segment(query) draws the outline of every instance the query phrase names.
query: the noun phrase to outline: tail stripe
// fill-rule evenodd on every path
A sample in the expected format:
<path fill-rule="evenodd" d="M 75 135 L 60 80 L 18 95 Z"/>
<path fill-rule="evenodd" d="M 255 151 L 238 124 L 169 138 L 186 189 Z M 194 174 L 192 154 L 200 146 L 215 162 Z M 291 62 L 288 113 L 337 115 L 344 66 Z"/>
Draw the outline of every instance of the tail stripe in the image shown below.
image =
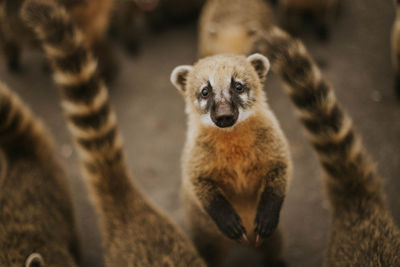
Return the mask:
<path fill-rule="evenodd" d="M 25 141 L 30 140 L 36 143 L 31 145 L 39 144 L 36 140 L 42 140 L 43 125 L 36 119 L 32 115 L 26 104 L 21 101 L 17 95 L 10 91 L 6 85 L 0 82 L 0 145 L 7 144 L 19 144 L 16 140 L 20 139 Z M 34 136 L 35 140 L 30 139 Z"/>
<path fill-rule="evenodd" d="M 78 115 L 84 115 L 88 113 L 93 112 L 100 109 L 107 104 L 108 100 L 108 94 L 107 90 L 102 83 L 99 90 L 96 95 L 97 96 L 91 97 L 80 97 L 75 94 L 79 91 L 71 91 L 66 90 L 63 95 L 64 99 L 62 105 L 67 114 L 70 114 L 71 116 Z M 77 103 L 79 98 L 79 102 L 84 102 L 82 103 Z M 86 100 L 82 101 L 82 99 L 83 98 Z M 87 93 L 90 94 L 92 93 Z"/>
<path fill-rule="evenodd" d="M 330 114 L 325 114 L 321 113 L 318 117 L 314 117 L 309 119 L 302 119 L 303 124 L 304 124 L 308 131 L 312 134 L 317 135 L 330 132 L 336 133 L 339 131 L 343 121 L 343 114 L 341 110 L 340 110 L 338 106 L 335 106 Z"/>
<path fill-rule="evenodd" d="M 73 103 L 73 102 L 85 105 L 87 105 L 94 101 L 94 100 L 101 92 L 103 86 L 100 82 L 100 85 L 96 76 L 92 76 L 87 82 L 78 85 L 72 86 L 63 86 L 62 89 L 62 96 L 64 99 Z"/>
<path fill-rule="evenodd" d="M 58 65 L 54 73 L 54 78 L 57 83 L 61 86 L 70 86 L 68 87 L 81 85 L 89 81 L 94 75 L 97 70 L 97 62 L 94 60 L 90 60 L 85 64 L 87 65 L 82 65 L 82 66 L 79 73 L 69 72 L 65 72 L 60 70 Z M 71 65 L 76 65 L 80 64 L 79 59 L 77 61 L 73 62 L 74 59 L 72 57 L 71 59 L 67 57 L 65 60 L 71 60 Z"/>
<path fill-rule="evenodd" d="M 73 53 L 67 56 L 69 57 L 61 56 L 61 55 L 57 58 L 55 58 L 55 64 L 57 67 L 58 71 L 61 71 L 65 73 L 78 74 L 79 74 L 90 59 L 89 59 L 87 51 L 82 47 L 78 47 L 77 49 L 72 52 Z"/>
<path fill-rule="evenodd" d="M 86 130 L 86 129 L 90 129 L 92 128 L 96 130 L 100 130 L 108 121 L 110 117 L 110 108 L 108 103 L 105 103 L 101 108 L 95 111 L 86 114 L 78 115 L 70 115 L 69 118 L 70 122 L 75 125 L 75 126 Z"/>

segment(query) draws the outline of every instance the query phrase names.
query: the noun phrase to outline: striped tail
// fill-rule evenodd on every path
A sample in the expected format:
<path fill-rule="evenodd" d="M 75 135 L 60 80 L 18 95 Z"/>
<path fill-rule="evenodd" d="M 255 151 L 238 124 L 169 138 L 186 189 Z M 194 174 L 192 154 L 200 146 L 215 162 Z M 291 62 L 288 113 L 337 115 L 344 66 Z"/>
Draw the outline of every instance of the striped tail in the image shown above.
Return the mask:
<path fill-rule="evenodd" d="M 301 121 L 327 175 L 326 186 L 334 209 L 342 210 L 350 207 L 366 200 L 371 201 L 378 205 L 383 205 L 383 199 L 381 191 L 381 179 L 376 173 L 375 165 L 364 148 L 360 138 L 356 133 L 351 119 L 347 113 L 342 109 L 337 100 L 332 86 L 324 80 L 318 67 L 311 58 L 301 41 L 294 39 L 275 26 L 271 31 L 267 32 L 254 43 L 254 52 L 262 53 L 270 59 L 273 69 L 283 80 L 287 91 L 295 107 Z"/>
<path fill-rule="evenodd" d="M 124 154 L 122 148 L 122 140 L 117 127 L 116 116 L 110 106 L 107 88 L 105 84 L 99 77 L 97 63 L 91 53 L 86 47 L 82 34 L 74 25 L 64 7 L 59 5 L 53 0 L 27 0 L 22 9 L 22 16 L 26 23 L 33 29 L 40 41 L 53 69 L 53 77 L 61 92 L 63 110 L 67 119 L 68 127 L 71 133 L 82 164 L 86 179 L 94 186 L 95 194 L 99 201 L 126 201 L 127 194 L 132 187 L 126 171 Z M 113 195 L 112 199 L 99 197 Z"/>
<path fill-rule="evenodd" d="M 35 118 L 27 107 L 16 94 L 9 90 L 7 86 L 0 81 L 0 145 L 2 149 L 12 151 L 17 149 L 23 149 L 32 151 L 43 143 L 47 138 L 44 128 L 41 122 Z"/>

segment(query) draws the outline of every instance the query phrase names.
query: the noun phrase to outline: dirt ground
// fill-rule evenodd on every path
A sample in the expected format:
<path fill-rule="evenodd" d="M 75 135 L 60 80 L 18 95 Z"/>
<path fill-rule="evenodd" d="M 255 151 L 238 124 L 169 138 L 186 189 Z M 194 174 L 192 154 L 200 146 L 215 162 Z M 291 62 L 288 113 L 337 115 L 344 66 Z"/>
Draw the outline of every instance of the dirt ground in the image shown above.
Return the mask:
<path fill-rule="evenodd" d="M 196 55 L 196 28 L 194 24 L 181 26 L 156 34 L 145 36 L 140 54 L 134 57 L 114 45 L 121 63 L 120 74 L 111 89 L 112 102 L 117 112 L 119 123 L 125 142 L 129 165 L 134 174 L 136 182 L 150 198 L 182 226 L 183 215 L 179 202 L 180 172 L 180 157 L 185 136 L 186 120 L 182 98 L 169 82 L 169 74 L 176 65 L 193 63 Z M 301 36 L 310 52 L 321 65 L 323 73 L 335 88 L 339 99 L 353 118 L 367 148 L 378 163 L 379 170 L 386 183 L 385 189 L 389 205 L 398 224 L 400 224 L 400 102 L 395 99 L 393 88 L 393 74 L 390 62 L 390 31 L 394 16 L 394 10 L 391 0 L 356 0 L 344 2 L 343 11 L 336 24 L 329 42 L 321 42 L 308 32 Z M 290 143 L 294 165 L 294 177 L 281 214 L 281 227 L 285 235 L 284 258 L 290 266 L 321 266 L 328 235 L 329 215 L 321 184 L 322 173 L 315 156 L 305 138 L 288 99 L 284 93 L 278 78 L 271 75 L 266 89 L 269 101 Z M 89 202 L 85 186 L 80 176 L 75 154 L 61 112 L 57 91 L 50 78 L 41 68 L 42 58 L 39 52 L 26 52 L 23 57 L 24 71 L 18 75 L 8 73 L 2 63 L 0 67 L 0 78 L 16 91 L 46 123 L 51 131 L 65 160 L 65 164 L 71 181 L 83 242 L 85 266 L 101 266 L 101 255 L 94 214 Z M 232 260 L 228 265 L 233 266 Z"/>

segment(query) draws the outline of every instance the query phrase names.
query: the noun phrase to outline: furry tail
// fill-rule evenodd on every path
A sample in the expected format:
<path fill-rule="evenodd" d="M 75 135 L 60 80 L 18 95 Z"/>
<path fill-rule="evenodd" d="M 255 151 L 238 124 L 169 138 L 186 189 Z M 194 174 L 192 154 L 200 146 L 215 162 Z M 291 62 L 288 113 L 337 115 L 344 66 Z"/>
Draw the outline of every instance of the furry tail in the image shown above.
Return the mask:
<path fill-rule="evenodd" d="M 43 138 L 42 137 L 43 125 L 35 118 L 27 107 L 16 94 L 9 90 L 7 86 L 0 82 L 0 146 L 4 149 L 14 149 L 18 146 L 22 149 L 22 145 L 26 144 L 30 147 L 36 147 L 40 145 Z"/>
<path fill-rule="evenodd" d="M 107 89 L 103 81 L 99 79 L 97 63 L 90 52 L 85 46 L 82 34 L 73 24 L 64 7 L 58 5 L 52 0 L 27 0 L 22 10 L 22 17 L 33 29 L 40 40 L 53 69 L 55 82 L 61 88 L 62 105 L 66 115 L 69 129 L 75 141 L 78 151 L 86 169 L 90 171 L 96 170 L 97 166 L 116 165 L 121 164 L 124 160 L 122 149 L 122 141 L 117 128 L 116 116 L 110 107 Z"/>
<path fill-rule="evenodd" d="M 255 42 L 253 49 L 257 52 L 262 53 L 270 59 L 273 70 L 283 79 L 287 91 L 295 107 L 301 121 L 327 175 L 326 185 L 333 207 L 343 210 L 343 206 L 350 208 L 352 203 L 356 204 L 361 200 L 369 200 L 378 205 L 383 205 L 381 189 L 381 179 L 376 173 L 375 165 L 364 148 L 360 138 L 356 133 L 351 119 L 347 113 L 342 109 L 337 100 L 332 86 L 324 80 L 318 67 L 311 58 L 301 41 L 294 39 L 275 26 L 271 31 L 267 32 Z"/>

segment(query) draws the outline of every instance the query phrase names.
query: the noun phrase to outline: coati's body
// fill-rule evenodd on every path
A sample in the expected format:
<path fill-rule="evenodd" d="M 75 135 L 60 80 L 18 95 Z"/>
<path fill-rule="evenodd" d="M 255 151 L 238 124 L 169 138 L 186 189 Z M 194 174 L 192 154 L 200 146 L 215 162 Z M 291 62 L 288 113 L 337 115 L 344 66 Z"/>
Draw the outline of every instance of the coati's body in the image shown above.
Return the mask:
<path fill-rule="evenodd" d="M 291 31 L 295 33 L 299 31 L 304 22 L 303 19 L 305 18 L 309 18 L 313 21 L 316 26 L 316 31 L 321 39 L 326 39 L 329 35 L 329 31 L 338 12 L 339 6 L 339 0 L 278 0 L 278 6 L 280 14 L 284 21 L 286 27 Z"/>
<path fill-rule="evenodd" d="M 24 15 L 27 22 L 34 28 L 51 63 L 54 74 L 55 81 L 60 88 L 62 96 L 62 102 L 71 133 L 82 164 L 83 175 L 87 182 L 99 215 L 105 256 L 106 266 L 205 266 L 193 246 L 182 233 L 170 220 L 151 205 L 134 184 L 131 176 L 127 169 L 121 138 L 119 134 L 115 115 L 110 105 L 106 87 L 96 74 L 96 62 L 89 51 L 85 48 L 81 34 L 74 26 L 65 10 L 50 0 L 32 0 L 27 3 Z M 57 35 L 57 43 L 52 42 Z"/>
<path fill-rule="evenodd" d="M 0 83 L 0 138 L 1 160 L 0 195 L 0 266 L 46 266 L 71 266 L 79 266 L 79 247 L 69 187 L 49 135 L 42 125 L 31 113 L 20 99 L 6 88 L 4 84 Z"/>
<path fill-rule="evenodd" d="M 391 43 L 392 41 L 392 62 L 395 74 L 395 90 L 398 98 L 400 99 L 400 1 L 396 0 L 395 2 L 396 8 L 396 17 L 393 25 L 392 32 Z"/>
<path fill-rule="evenodd" d="M 188 121 L 187 138 L 182 158 L 183 196 L 191 235 L 200 252 L 211 265 L 218 265 L 227 251 L 236 243 L 231 240 L 245 242 L 250 241 L 252 246 L 271 236 L 278 224 L 280 209 L 285 196 L 291 172 L 291 163 L 286 140 L 274 115 L 268 106 L 262 86 L 268 70 L 268 60 L 260 55 L 252 55 L 247 60 L 244 56 L 226 55 L 217 55 L 200 60 L 192 67 L 185 66 L 177 67 L 172 74 L 171 80 L 177 88 L 181 90 L 185 98 Z M 268 259 L 275 260 L 279 257 L 279 233 L 277 230 L 272 239 L 277 243 Z M 223 119 L 229 115 L 229 108 L 236 115 L 236 122 L 231 126 Z M 236 93 L 234 87 L 239 80 L 243 86 L 241 93 Z M 207 99 L 201 96 L 205 86 L 211 91 Z M 271 240 L 266 240 L 265 244 L 267 247 Z"/>
<path fill-rule="evenodd" d="M 114 74 L 108 72 L 115 70 L 115 60 L 112 56 L 106 41 L 106 36 L 113 3 L 114 0 L 98 0 L 94 1 L 90 0 L 54 0 L 66 7 L 75 22 L 82 30 L 84 34 L 84 39 L 87 46 L 93 49 L 100 58 L 100 62 L 102 71 L 106 77 L 110 77 Z M 20 59 L 21 49 L 25 46 L 34 44 L 36 41 L 32 32 L 26 26 L 21 19 L 20 14 L 21 6 L 25 0 L 4 0 L 0 2 L 0 45 L 3 55 L 6 59 L 10 70 L 17 70 L 20 66 Z"/>
<path fill-rule="evenodd" d="M 273 24 L 273 17 L 269 4 L 264 0 L 208 0 L 202 10 L 199 21 L 199 41 L 198 54 L 199 58 L 222 53 L 243 54 L 249 54 L 253 38 L 257 33 L 266 29 Z"/>
<path fill-rule="evenodd" d="M 375 165 L 368 154 L 354 128 L 351 118 L 341 107 L 336 98 L 333 89 L 323 78 L 319 70 L 300 41 L 291 38 L 279 29 L 275 29 L 255 43 L 254 51 L 263 53 L 270 57 L 273 69 L 280 75 L 285 83 L 288 93 L 297 110 L 298 115 L 306 130 L 309 138 L 317 153 L 321 164 L 325 172 L 324 184 L 326 189 L 332 215 L 332 222 L 328 249 L 325 259 L 325 266 L 400 266 L 400 234 L 386 206 L 381 186 L 382 180 L 376 172 Z"/>

